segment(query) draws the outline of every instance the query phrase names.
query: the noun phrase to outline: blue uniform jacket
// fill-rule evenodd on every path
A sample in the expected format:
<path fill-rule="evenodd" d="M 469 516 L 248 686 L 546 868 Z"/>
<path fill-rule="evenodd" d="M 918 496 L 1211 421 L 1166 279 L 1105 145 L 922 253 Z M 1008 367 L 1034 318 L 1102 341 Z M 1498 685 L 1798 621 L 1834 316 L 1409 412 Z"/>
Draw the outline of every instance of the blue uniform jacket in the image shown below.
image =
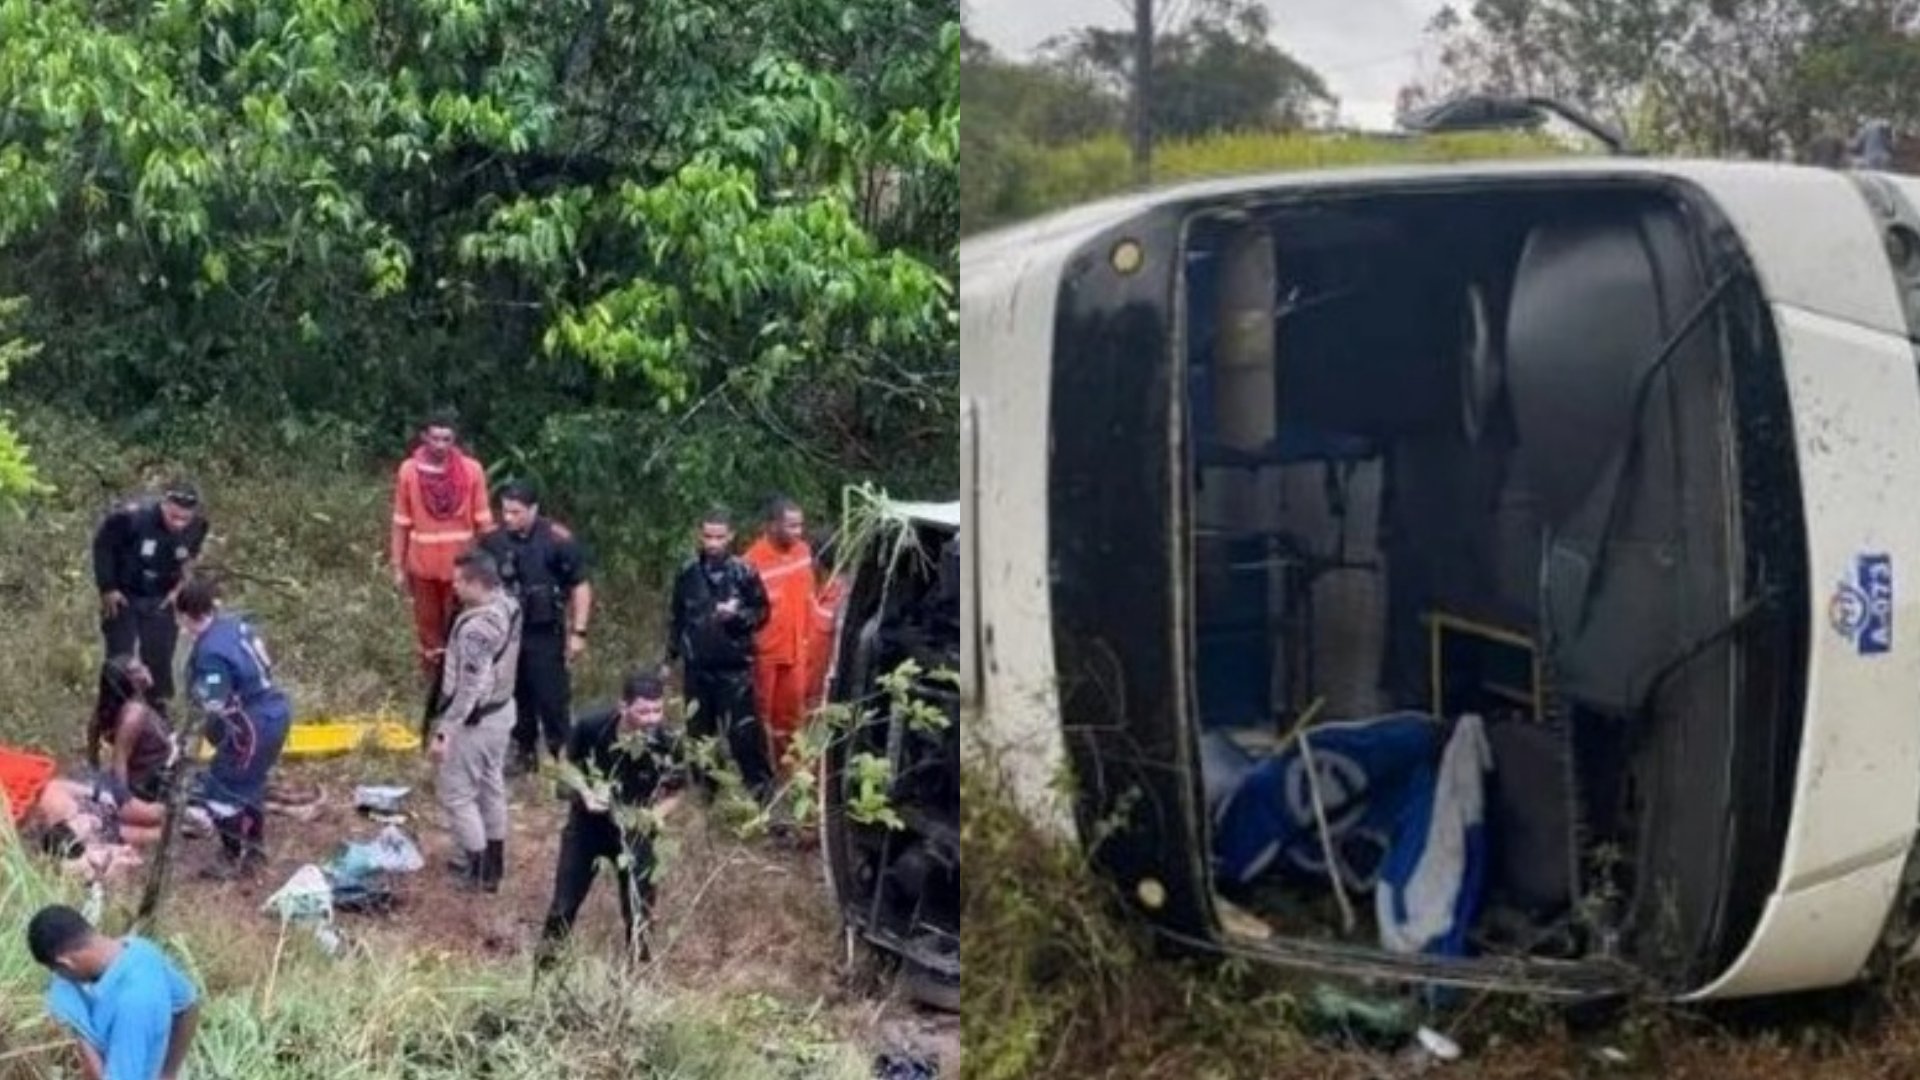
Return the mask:
<path fill-rule="evenodd" d="M 193 703 L 206 714 L 206 734 L 216 751 L 207 779 L 207 799 L 259 808 L 263 801 L 268 774 L 280 754 L 292 716 L 289 700 L 273 679 L 272 663 L 255 629 L 239 615 L 220 614 L 196 640 L 188 660 L 188 682 Z"/>

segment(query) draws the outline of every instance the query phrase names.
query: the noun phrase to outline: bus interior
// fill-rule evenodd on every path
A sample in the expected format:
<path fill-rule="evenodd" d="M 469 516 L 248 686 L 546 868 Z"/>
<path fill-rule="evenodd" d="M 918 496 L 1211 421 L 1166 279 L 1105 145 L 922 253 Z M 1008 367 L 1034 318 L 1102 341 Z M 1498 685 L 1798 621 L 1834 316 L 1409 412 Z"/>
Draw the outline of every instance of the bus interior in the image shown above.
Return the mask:
<path fill-rule="evenodd" d="M 1746 261 L 1710 212 L 1672 188 L 1593 183 L 1327 194 L 1196 211 L 1187 223 L 1179 296 L 1190 719 L 1208 811 L 1211 874 L 1223 932 L 1241 946 L 1306 939 L 1455 963 L 1609 964 L 1683 984 L 1725 965 L 1770 887 L 1786 811 L 1776 797 L 1791 717 L 1766 715 L 1754 679 L 1781 635 L 1764 632 L 1785 570 L 1762 559 L 1770 527 L 1751 497 L 1766 463 L 1777 460 L 1785 394 L 1771 323 Z"/>

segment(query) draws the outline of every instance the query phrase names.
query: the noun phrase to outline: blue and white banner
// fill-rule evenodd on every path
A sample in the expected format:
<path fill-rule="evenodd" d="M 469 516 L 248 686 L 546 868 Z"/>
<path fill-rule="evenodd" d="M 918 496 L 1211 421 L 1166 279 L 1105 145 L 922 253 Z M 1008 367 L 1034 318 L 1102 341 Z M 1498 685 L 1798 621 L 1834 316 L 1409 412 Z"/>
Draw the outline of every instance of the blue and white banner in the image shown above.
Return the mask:
<path fill-rule="evenodd" d="M 1373 891 L 1382 947 L 1394 952 L 1465 955 L 1467 933 L 1479 911 L 1487 863 L 1485 775 L 1492 767 L 1491 751 L 1479 716 L 1462 717 L 1442 747 L 1445 728 L 1423 713 L 1399 713 L 1379 718 L 1320 726 L 1302 733 L 1285 752 L 1251 766 L 1221 800 L 1215 818 L 1215 870 L 1222 879 L 1244 885 L 1272 871 L 1302 881 L 1326 883 L 1330 876 L 1308 781 L 1307 759 L 1312 762 L 1342 883 L 1355 892 Z"/>
<path fill-rule="evenodd" d="M 1225 879 L 1244 885 L 1273 869 L 1291 876 L 1324 881 L 1328 872 L 1316 821 L 1306 764 L 1297 740 L 1307 738 L 1333 845 L 1339 854 L 1345 883 L 1361 890 L 1371 888 L 1413 777 L 1424 768 L 1430 774 L 1439 749 L 1440 726 L 1425 714 L 1410 712 L 1363 720 L 1319 725 L 1301 733 L 1287 750 L 1253 766 L 1222 801 L 1215 818 L 1215 871 Z"/>
<path fill-rule="evenodd" d="M 1487 864 L 1485 775 L 1494 765 L 1481 718 L 1468 714 L 1457 723 L 1436 770 L 1425 770 L 1408 793 L 1391 842 L 1375 896 L 1381 944 L 1387 951 L 1458 956 L 1467 953 L 1467 934 L 1479 911 Z"/>

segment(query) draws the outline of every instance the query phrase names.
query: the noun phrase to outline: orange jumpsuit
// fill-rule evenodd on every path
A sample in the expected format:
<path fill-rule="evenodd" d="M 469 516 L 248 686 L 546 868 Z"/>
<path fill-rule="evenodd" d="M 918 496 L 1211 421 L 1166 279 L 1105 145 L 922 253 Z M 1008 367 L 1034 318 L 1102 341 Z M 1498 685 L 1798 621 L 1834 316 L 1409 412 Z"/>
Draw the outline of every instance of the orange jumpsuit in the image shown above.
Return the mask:
<path fill-rule="evenodd" d="M 443 467 L 435 468 L 418 452 L 400 464 L 395 481 L 391 538 L 391 560 L 405 571 L 412 601 L 420 665 L 428 679 L 436 672 L 446 645 L 446 634 L 458 606 L 452 586 L 456 558 L 494 525 L 483 466 L 457 449 L 450 451 Z"/>
<path fill-rule="evenodd" d="M 809 546 L 801 540 L 782 550 L 763 536 L 750 547 L 743 558 L 759 575 L 769 597 L 770 616 L 756 637 L 754 672 L 755 707 L 770 741 L 770 761 L 784 773 L 786 752 L 794 733 L 799 730 L 805 712 L 805 679 L 812 614 L 813 563 Z"/>
<path fill-rule="evenodd" d="M 835 631 L 840 608 L 845 599 L 845 583 L 839 575 L 832 575 L 819 589 L 813 598 L 812 623 L 808 646 L 806 685 L 806 707 L 810 712 L 825 703 L 829 675 L 835 646 Z"/>

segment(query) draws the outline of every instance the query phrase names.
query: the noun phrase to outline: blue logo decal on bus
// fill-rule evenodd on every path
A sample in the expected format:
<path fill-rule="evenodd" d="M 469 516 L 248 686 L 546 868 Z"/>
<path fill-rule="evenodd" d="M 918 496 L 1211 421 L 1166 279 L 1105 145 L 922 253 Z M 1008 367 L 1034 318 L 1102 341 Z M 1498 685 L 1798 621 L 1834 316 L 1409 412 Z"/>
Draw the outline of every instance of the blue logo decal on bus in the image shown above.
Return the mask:
<path fill-rule="evenodd" d="M 1853 643 L 1857 653 L 1864 656 L 1884 654 L 1892 650 L 1894 583 L 1891 557 L 1885 553 L 1856 555 L 1853 576 L 1839 584 L 1830 602 L 1829 615 L 1834 629 Z"/>

